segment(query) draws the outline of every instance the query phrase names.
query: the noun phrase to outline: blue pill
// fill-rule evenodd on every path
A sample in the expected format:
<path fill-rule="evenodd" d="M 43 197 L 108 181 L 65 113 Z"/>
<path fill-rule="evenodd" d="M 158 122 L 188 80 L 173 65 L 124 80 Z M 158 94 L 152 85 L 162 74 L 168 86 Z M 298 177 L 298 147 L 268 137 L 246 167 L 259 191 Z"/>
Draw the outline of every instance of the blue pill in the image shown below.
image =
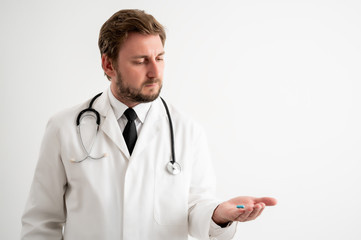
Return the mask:
<path fill-rule="evenodd" d="M 246 207 L 243 205 L 237 205 L 237 208 L 241 208 L 244 209 Z"/>

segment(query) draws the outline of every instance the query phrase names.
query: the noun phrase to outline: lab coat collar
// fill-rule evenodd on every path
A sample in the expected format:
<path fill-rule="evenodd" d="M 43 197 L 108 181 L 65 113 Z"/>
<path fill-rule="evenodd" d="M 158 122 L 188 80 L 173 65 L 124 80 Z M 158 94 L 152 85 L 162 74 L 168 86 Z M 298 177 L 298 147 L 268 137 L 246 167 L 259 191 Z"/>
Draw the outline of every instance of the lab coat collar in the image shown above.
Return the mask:
<path fill-rule="evenodd" d="M 130 157 L 129 154 L 126 144 L 119 128 L 119 126 L 116 118 L 110 104 L 109 99 L 108 92 L 106 89 L 101 96 L 95 101 L 94 106 L 93 108 L 97 111 L 98 111 L 101 116 L 101 121 L 100 128 L 114 143 L 121 151 L 128 159 Z"/>
<path fill-rule="evenodd" d="M 125 141 L 119 128 L 118 122 L 110 103 L 109 97 L 109 93 L 106 89 L 101 96 L 95 101 L 94 105 L 94 109 L 98 111 L 101 116 L 101 123 L 100 128 L 114 143 L 122 152 L 130 160 L 130 155 L 126 145 Z M 147 114 L 144 120 L 142 130 L 139 135 L 134 149 L 131 157 L 134 158 L 148 146 L 150 142 L 156 139 L 156 133 L 159 132 L 163 121 L 158 121 L 162 118 L 167 117 L 163 108 L 162 110 L 162 103 L 159 97 L 153 101 Z"/>
<path fill-rule="evenodd" d="M 161 136 L 160 135 L 161 128 L 168 127 L 168 126 L 163 124 L 166 122 L 161 120 L 167 117 L 167 116 L 162 103 L 159 97 L 153 101 L 143 124 L 142 129 L 139 135 L 131 157 L 136 158 L 138 154 L 141 154 L 145 149 L 151 145 L 150 143 Z"/>

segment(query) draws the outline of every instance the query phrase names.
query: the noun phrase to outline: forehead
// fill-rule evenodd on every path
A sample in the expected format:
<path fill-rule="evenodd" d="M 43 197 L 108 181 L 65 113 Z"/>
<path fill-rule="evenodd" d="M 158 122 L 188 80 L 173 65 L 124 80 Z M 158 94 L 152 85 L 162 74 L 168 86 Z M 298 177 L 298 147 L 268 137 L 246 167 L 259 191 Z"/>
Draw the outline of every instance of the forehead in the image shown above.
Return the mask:
<path fill-rule="evenodd" d="M 130 57 L 136 55 L 146 55 L 148 56 L 157 55 L 163 52 L 164 50 L 163 45 L 161 39 L 159 35 L 148 35 L 132 32 L 134 33 L 129 33 L 127 38 L 119 51 L 119 57 Z"/>

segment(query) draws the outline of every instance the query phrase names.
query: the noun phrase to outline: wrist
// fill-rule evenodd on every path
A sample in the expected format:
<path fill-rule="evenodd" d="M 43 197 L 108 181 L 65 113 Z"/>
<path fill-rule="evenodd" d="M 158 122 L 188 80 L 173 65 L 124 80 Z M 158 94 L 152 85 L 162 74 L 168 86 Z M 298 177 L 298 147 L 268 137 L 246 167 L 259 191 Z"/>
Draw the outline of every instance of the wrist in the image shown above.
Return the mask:
<path fill-rule="evenodd" d="M 217 224 L 219 226 L 223 228 L 228 226 L 230 222 L 229 220 L 222 217 L 220 213 L 220 209 L 219 208 L 221 204 L 217 206 L 213 213 L 212 218 L 213 222 Z"/>

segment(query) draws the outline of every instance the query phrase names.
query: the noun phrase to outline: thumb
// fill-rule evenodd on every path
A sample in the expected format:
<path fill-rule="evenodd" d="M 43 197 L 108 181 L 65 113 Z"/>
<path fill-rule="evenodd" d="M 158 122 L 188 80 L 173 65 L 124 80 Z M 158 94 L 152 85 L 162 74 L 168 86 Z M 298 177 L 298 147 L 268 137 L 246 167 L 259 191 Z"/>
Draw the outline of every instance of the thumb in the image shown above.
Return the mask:
<path fill-rule="evenodd" d="M 254 201 L 256 203 L 263 203 L 267 206 L 275 206 L 277 204 L 277 200 L 275 198 L 267 197 L 262 197 L 260 198 L 255 198 Z"/>

